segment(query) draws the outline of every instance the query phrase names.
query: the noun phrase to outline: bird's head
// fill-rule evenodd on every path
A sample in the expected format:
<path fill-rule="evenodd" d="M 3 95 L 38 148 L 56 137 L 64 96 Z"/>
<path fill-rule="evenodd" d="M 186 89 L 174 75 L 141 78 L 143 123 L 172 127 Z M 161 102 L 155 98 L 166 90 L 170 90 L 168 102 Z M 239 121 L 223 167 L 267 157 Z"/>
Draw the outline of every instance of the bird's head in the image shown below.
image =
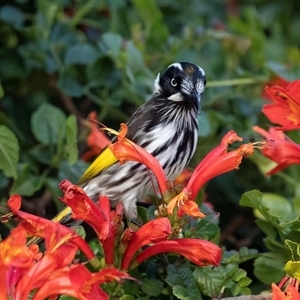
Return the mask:
<path fill-rule="evenodd" d="M 200 100 L 205 88 L 206 82 L 205 73 L 203 69 L 193 64 L 185 62 L 181 62 L 179 63 L 174 63 L 169 66 L 166 71 L 162 76 L 158 75 L 155 81 L 155 93 L 160 93 L 167 99 L 171 101 L 177 102 L 181 102 L 187 104 L 193 104 L 199 109 Z"/>

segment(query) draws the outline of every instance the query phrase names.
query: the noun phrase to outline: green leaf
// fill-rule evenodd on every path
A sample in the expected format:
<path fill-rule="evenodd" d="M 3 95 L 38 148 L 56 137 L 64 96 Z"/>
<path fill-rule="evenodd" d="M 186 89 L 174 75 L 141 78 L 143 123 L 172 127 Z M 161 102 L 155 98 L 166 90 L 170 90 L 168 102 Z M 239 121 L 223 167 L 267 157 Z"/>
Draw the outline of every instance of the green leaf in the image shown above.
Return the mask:
<path fill-rule="evenodd" d="M 115 59 L 119 57 L 121 50 L 123 42 L 123 38 L 119 35 L 114 33 L 106 33 L 102 35 L 102 40 L 108 49 L 108 54 L 109 54 Z M 101 43 L 100 46 L 101 48 Z"/>
<path fill-rule="evenodd" d="M 252 281 L 251 279 L 247 277 L 245 277 L 241 278 L 238 282 L 238 284 L 240 288 L 244 288 L 248 286 Z"/>
<path fill-rule="evenodd" d="M 71 97 L 81 97 L 83 94 L 83 90 L 84 92 L 83 86 L 73 77 L 68 73 L 66 72 L 64 72 L 59 74 L 59 78 L 57 84 L 58 88 L 63 91 L 62 92 Z"/>
<path fill-rule="evenodd" d="M 33 114 L 31 120 L 31 128 L 34 135 L 37 140 L 42 143 L 48 145 L 52 144 L 56 144 L 65 136 L 65 132 L 66 116 L 61 110 L 54 106 L 50 104 L 42 104 Z"/>
<path fill-rule="evenodd" d="M 133 70 L 133 72 L 135 72 L 139 70 L 144 66 L 142 54 L 141 53 L 137 48 L 132 41 L 128 41 L 127 45 L 126 46 L 127 58 L 127 62 L 131 70 Z"/>
<path fill-rule="evenodd" d="M 258 208 L 261 202 L 263 195 L 260 191 L 256 190 L 251 190 L 253 191 L 249 191 L 243 194 L 239 203 L 242 207 L 243 206 L 254 208 Z"/>
<path fill-rule="evenodd" d="M 94 62 L 100 53 L 97 49 L 97 48 L 90 44 L 86 43 L 87 44 L 79 44 L 71 46 L 67 51 L 64 60 L 66 65 L 78 64 L 87 65 L 88 65 Z"/>
<path fill-rule="evenodd" d="M 37 191 L 41 188 L 45 180 L 45 176 L 36 176 L 31 174 L 31 169 L 29 165 L 27 164 L 23 164 L 25 165 L 20 166 L 18 172 L 18 176 L 16 180 L 14 181 L 12 186 L 10 190 L 10 194 L 14 194 L 15 193 L 19 194 L 23 196 L 31 196 Z"/>
<path fill-rule="evenodd" d="M 0 125 L 0 158 L 1 156 L 0 163 L 0 169 L 2 169 L 4 173 L 7 177 L 11 177 L 16 178 L 17 176 L 17 163 L 19 159 L 19 144 L 17 139 L 14 133 L 4 125 Z"/>
<path fill-rule="evenodd" d="M 149 279 L 144 279 L 141 286 L 142 291 L 146 294 L 152 296 L 156 297 L 157 296 L 162 292 L 163 288 L 163 282 L 160 282 L 162 281 L 155 279 L 151 279 L 151 278 Z"/>
<path fill-rule="evenodd" d="M 291 252 L 292 256 L 292 260 L 295 261 L 299 261 L 300 259 L 300 254 L 299 252 L 300 248 L 300 244 L 292 241 L 290 240 L 285 240 L 285 242 Z"/>
<path fill-rule="evenodd" d="M 229 277 L 231 277 L 236 271 L 237 269 L 238 271 L 238 265 L 235 263 L 230 263 L 225 266 L 225 270 Z"/>
<path fill-rule="evenodd" d="M 59 4 L 52 1 L 49 1 L 37 0 L 38 6 L 38 11 L 42 13 L 44 18 L 44 20 L 43 25 L 44 25 L 43 29 L 46 31 L 50 32 L 52 26 L 55 21 L 57 13 L 60 7 L 60 5 Z"/>
<path fill-rule="evenodd" d="M 241 290 L 240 286 L 237 284 L 233 284 L 233 286 L 231 288 L 231 292 L 233 296 L 236 296 L 240 294 Z"/>
<path fill-rule="evenodd" d="M 87 168 L 89 164 L 81 160 L 76 161 L 72 166 L 66 161 L 65 160 L 61 162 L 59 166 L 58 178 L 60 181 L 63 180 L 67 179 L 74 183 L 77 183 L 79 180 L 81 176 Z"/>
<path fill-rule="evenodd" d="M 193 273 L 190 268 L 188 264 L 185 264 L 178 267 L 171 265 L 167 265 L 167 271 L 168 275 L 166 277 L 166 281 L 172 288 L 173 292 L 175 296 L 181 299 L 202 299 L 201 294 L 198 287 Z"/>
<path fill-rule="evenodd" d="M 182 286 L 176 285 L 172 287 L 173 294 L 179 299 L 186 300 L 191 299 L 188 296 L 188 294 L 186 288 Z"/>
<path fill-rule="evenodd" d="M 275 228 L 268 222 L 264 220 L 257 220 L 255 221 L 259 228 L 271 239 L 275 240 L 277 235 Z"/>
<path fill-rule="evenodd" d="M 241 279 L 245 277 L 247 274 L 247 272 L 245 270 L 239 269 L 237 270 L 232 274 L 231 279 L 237 282 Z"/>
<path fill-rule="evenodd" d="M 78 158 L 77 136 L 78 134 L 78 127 L 76 118 L 74 115 L 70 115 L 67 119 L 66 124 L 66 149 L 68 157 L 68 161 L 70 165 L 74 165 Z"/>
<path fill-rule="evenodd" d="M 290 276 L 297 279 L 299 282 L 300 278 L 300 261 L 288 261 L 285 266 L 285 272 Z"/>
<path fill-rule="evenodd" d="M 269 213 L 273 216 L 278 217 L 281 219 L 286 220 L 293 220 L 296 216 L 293 209 L 292 204 L 288 200 L 281 196 L 277 194 L 271 193 L 263 193 L 262 203 L 265 207 L 269 209 Z"/>
<path fill-rule="evenodd" d="M 151 41 L 150 46 L 155 47 L 161 47 L 168 38 L 169 34 L 168 28 L 165 24 L 163 18 L 163 14 L 158 5 L 156 1 L 144 1 L 134 0 L 133 3 L 144 22 L 146 26 L 146 30 L 148 34 L 148 39 Z"/>
<path fill-rule="evenodd" d="M 135 298 L 133 296 L 129 295 L 124 295 L 120 298 L 118 299 L 121 300 L 135 300 Z"/>
<path fill-rule="evenodd" d="M 0 10 L 0 20 L 4 22 L 9 23 L 15 27 L 20 27 L 24 24 L 25 18 L 25 16 L 23 12 L 18 8 L 11 5 L 4 5 Z"/>
<path fill-rule="evenodd" d="M 248 295 L 248 296 L 252 295 L 251 289 L 247 287 L 243 287 L 245 288 L 241 288 L 240 295 Z"/>
<path fill-rule="evenodd" d="M 211 297 L 217 295 L 219 295 L 226 281 L 228 276 L 223 266 L 220 266 L 215 268 L 207 267 L 197 268 L 194 272 L 194 276 L 201 291 L 204 294 Z"/>
<path fill-rule="evenodd" d="M 282 279 L 285 274 L 284 268 L 285 264 L 280 253 L 266 253 L 262 254 L 255 260 L 254 265 L 254 273 L 257 278 L 262 282 L 266 284 L 270 284 L 273 282 L 278 282 Z"/>
<path fill-rule="evenodd" d="M 89 84 L 87 84 L 91 87 L 96 86 L 103 86 L 107 87 L 112 88 L 116 87 L 120 82 L 120 71 L 116 69 L 114 62 L 109 58 L 107 57 L 99 57 L 93 64 L 89 65 L 88 70 L 88 76 Z"/>

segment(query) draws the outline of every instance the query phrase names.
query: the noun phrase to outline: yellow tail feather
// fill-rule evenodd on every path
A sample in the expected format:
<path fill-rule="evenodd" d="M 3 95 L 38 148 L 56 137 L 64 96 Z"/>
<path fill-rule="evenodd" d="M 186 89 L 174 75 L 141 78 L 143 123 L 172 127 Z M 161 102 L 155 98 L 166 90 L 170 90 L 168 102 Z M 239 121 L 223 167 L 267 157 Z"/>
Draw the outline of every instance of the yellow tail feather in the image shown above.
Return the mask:
<path fill-rule="evenodd" d="M 106 147 L 88 168 L 84 173 L 78 183 L 82 183 L 87 181 L 95 177 L 104 170 L 112 165 L 118 161 L 118 160 L 114 155 L 112 151 L 107 147 Z"/>

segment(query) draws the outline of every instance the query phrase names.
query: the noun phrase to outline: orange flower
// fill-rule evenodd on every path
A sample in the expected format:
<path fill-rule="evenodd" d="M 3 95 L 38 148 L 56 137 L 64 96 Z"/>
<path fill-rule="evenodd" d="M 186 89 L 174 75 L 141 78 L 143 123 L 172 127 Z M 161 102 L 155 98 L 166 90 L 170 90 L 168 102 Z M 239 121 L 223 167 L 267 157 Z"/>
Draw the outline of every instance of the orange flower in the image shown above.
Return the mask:
<path fill-rule="evenodd" d="M 221 261 L 222 249 L 213 243 L 206 240 L 190 238 L 185 238 L 181 239 L 176 239 L 172 240 L 162 241 L 153 245 L 146 249 L 140 254 L 135 259 L 134 265 L 139 264 L 150 257 L 158 254 L 163 253 L 169 252 L 176 253 L 185 257 L 197 265 L 200 266 L 212 265 L 217 266 L 219 265 Z"/>
<path fill-rule="evenodd" d="M 262 111 L 268 118 L 272 122 L 282 126 L 277 129 L 286 130 L 290 130 L 300 128 L 300 80 L 295 80 L 285 87 L 277 86 L 266 87 L 265 89 L 267 96 L 273 103 L 264 105 Z"/>
<path fill-rule="evenodd" d="M 278 286 L 274 283 L 272 283 L 272 294 L 273 292 L 272 300 L 300 300 L 300 295 L 298 291 L 299 284 L 297 280 L 292 278 L 283 278 L 284 283 L 285 282 L 288 281 L 288 284 L 284 291 L 281 291 L 280 287 L 282 284 L 282 282 L 278 284 Z"/>
<path fill-rule="evenodd" d="M 262 151 L 263 155 L 276 162 L 278 165 L 267 173 L 267 175 L 271 175 L 276 173 L 282 170 L 288 166 L 292 164 L 300 164 L 300 145 L 296 144 L 290 139 L 281 131 L 274 128 L 270 128 L 268 132 L 258 126 L 254 126 L 253 130 L 257 132 L 267 139 L 267 143 L 262 146 Z"/>
<path fill-rule="evenodd" d="M 7 299 L 13 295 L 15 286 L 19 279 L 23 274 L 29 268 L 33 265 L 35 256 L 36 256 L 26 245 L 27 238 L 26 231 L 19 228 L 12 231 L 10 235 L 4 240 L 0 241 L 0 299 Z"/>

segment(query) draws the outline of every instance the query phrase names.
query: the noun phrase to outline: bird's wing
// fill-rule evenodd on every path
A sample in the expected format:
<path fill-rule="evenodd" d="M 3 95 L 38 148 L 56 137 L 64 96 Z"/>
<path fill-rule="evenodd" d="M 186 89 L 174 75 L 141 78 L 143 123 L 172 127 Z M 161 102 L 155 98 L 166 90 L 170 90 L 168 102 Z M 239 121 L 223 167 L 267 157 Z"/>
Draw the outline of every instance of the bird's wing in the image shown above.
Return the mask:
<path fill-rule="evenodd" d="M 140 139 L 144 137 L 143 133 L 148 130 L 148 127 L 151 128 L 153 124 L 151 123 L 157 123 L 157 116 L 158 118 L 156 103 L 159 97 L 155 94 L 151 99 L 142 105 L 131 117 L 128 121 L 127 123 L 128 129 L 126 136 L 128 139 L 138 144 L 139 144 L 140 140 Z"/>
<path fill-rule="evenodd" d="M 110 147 L 106 147 L 106 148 L 102 150 L 98 156 L 93 162 L 87 169 L 82 176 L 79 181 L 80 184 L 85 182 L 93 178 L 106 169 L 118 161 L 118 159 L 114 156 L 113 152 L 108 148 Z"/>
<path fill-rule="evenodd" d="M 154 95 L 151 100 L 148 101 L 137 110 L 127 122 L 128 130 L 126 136 L 129 139 L 137 143 L 139 142 L 139 138 L 136 133 L 147 124 L 148 121 L 155 121 L 157 112 L 154 104 L 155 100 L 153 99 L 158 98 L 157 95 Z M 110 149 L 107 146 L 98 156 L 94 161 L 83 174 L 79 182 L 79 183 L 83 183 L 93 178 L 106 169 L 118 161 Z M 113 142 L 115 138 L 111 141 Z"/>

